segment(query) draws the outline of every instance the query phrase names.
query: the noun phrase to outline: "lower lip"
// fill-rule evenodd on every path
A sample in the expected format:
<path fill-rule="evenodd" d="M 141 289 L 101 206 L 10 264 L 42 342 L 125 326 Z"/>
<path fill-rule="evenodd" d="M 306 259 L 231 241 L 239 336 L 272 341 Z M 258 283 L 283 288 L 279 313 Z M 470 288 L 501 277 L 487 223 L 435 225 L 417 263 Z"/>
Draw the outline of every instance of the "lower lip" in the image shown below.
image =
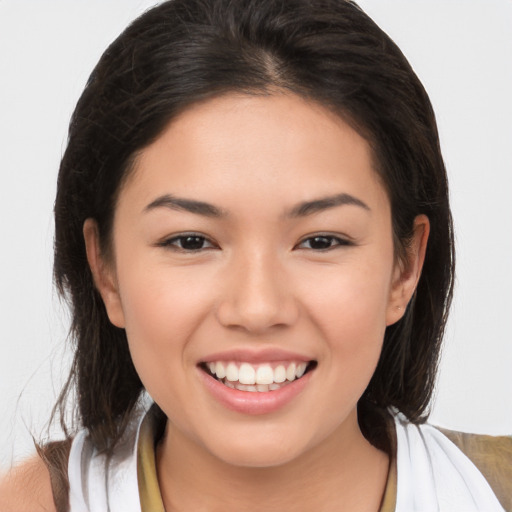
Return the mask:
<path fill-rule="evenodd" d="M 249 392 L 230 388 L 226 386 L 212 377 L 203 370 L 198 368 L 200 376 L 209 392 L 213 395 L 215 399 L 228 409 L 241 413 L 251 415 L 259 415 L 271 413 L 280 409 L 293 400 L 305 387 L 308 383 L 313 372 L 311 371 L 307 373 L 299 379 L 293 381 L 277 390 L 266 392 Z"/>

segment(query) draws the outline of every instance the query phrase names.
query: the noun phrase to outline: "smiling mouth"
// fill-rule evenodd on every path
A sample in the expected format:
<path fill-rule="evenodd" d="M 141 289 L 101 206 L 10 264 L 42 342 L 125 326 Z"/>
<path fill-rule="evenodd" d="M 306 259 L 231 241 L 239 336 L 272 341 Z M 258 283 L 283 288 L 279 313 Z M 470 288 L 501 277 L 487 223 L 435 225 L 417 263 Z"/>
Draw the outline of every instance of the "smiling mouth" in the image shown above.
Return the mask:
<path fill-rule="evenodd" d="M 282 363 L 267 363 L 255 365 L 247 362 L 219 361 L 202 363 L 198 366 L 210 376 L 227 387 L 241 391 L 256 392 L 265 392 L 274 391 L 282 388 L 301 378 L 307 373 L 311 372 L 317 366 L 317 362 L 313 360 L 308 362 L 301 361 Z"/>

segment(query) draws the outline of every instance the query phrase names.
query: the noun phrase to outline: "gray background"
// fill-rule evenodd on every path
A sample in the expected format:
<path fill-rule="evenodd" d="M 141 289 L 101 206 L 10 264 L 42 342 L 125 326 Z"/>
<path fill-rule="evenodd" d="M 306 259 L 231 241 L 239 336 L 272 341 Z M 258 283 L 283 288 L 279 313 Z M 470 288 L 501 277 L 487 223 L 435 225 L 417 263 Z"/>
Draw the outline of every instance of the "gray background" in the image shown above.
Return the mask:
<path fill-rule="evenodd" d="M 512 433 L 512 295 L 512 200 L 512 2 L 508 0 L 360 0 L 360 5 L 392 36 L 410 60 L 429 93 L 437 113 L 443 149 L 450 179 L 458 248 L 458 272 L 455 302 L 449 325 L 432 422 L 456 429 L 486 433 Z M 0 406 L 0 468 L 7 468 L 13 460 L 34 452 L 30 434 L 40 437 L 70 361 L 64 345 L 68 320 L 65 306 L 59 303 L 52 288 L 51 271 L 53 225 L 51 216 L 58 163 L 64 149 L 68 120 L 89 73 L 104 49 L 134 17 L 156 2 L 139 0 L 0 0 Z"/>

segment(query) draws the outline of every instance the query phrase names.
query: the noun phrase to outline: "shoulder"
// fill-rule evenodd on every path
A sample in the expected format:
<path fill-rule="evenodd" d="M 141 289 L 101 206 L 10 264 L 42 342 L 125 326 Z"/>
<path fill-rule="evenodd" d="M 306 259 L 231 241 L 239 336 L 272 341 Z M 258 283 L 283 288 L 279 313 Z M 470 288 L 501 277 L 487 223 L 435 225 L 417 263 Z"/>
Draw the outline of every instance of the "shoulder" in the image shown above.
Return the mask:
<path fill-rule="evenodd" d="M 467 456 L 484 476 L 495 493 L 499 500 L 506 510 L 512 510 L 512 436 L 495 436 L 465 433 L 439 428 L 439 430 Z"/>
<path fill-rule="evenodd" d="M 35 456 L 21 464 L 13 468 L 4 476 L 0 479 L 0 510 L 3 512 L 57 512 L 54 501 L 53 496 L 50 474 L 45 462 L 37 454 Z"/>
<path fill-rule="evenodd" d="M 68 498 L 69 484 L 67 476 L 67 468 L 69 453 L 72 441 L 70 440 L 53 442 L 37 449 L 38 453 L 26 461 L 14 467 L 4 476 L 0 478 L 0 512 L 6 512 L 65 512 L 68 508 Z"/>

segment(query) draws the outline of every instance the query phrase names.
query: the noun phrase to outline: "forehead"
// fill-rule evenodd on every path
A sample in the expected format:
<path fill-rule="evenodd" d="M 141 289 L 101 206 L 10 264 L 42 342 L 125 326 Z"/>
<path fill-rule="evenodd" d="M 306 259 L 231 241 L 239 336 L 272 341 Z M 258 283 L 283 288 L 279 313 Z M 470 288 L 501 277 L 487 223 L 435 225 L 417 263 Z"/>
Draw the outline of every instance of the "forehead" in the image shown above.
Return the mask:
<path fill-rule="evenodd" d="M 196 104 L 172 120 L 157 140 L 140 152 L 135 162 L 134 170 L 124 187 L 137 195 L 130 199 L 148 203 L 154 199 L 155 194 L 169 193 L 224 202 L 230 197 L 235 198 L 244 196 L 267 205 L 290 202 L 339 192 L 364 195 L 371 201 L 382 200 L 383 188 L 373 165 L 373 157 L 369 144 L 339 116 L 318 103 L 290 94 L 283 93 L 265 96 L 229 94 Z"/>

